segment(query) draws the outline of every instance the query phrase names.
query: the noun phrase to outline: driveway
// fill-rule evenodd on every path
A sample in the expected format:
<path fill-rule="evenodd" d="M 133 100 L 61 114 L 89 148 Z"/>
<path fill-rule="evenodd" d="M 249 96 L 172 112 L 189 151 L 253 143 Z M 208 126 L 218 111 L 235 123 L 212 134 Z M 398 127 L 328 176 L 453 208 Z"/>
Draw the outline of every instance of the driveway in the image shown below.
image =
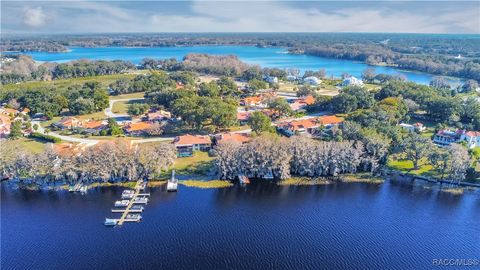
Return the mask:
<path fill-rule="evenodd" d="M 78 143 L 85 144 L 87 147 L 92 146 L 98 143 L 99 141 L 100 140 L 82 138 L 78 138 L 67 136 L 61 135 L 54 132 L 48 132 L 48 134 L 47 135 L 55 137 L 60 139 L 64 141 Z M 41 125 L 39 121 L 32 121 L 32 126 L 36 124 L 37 124 L 38 128 L 36 132 L 43 134 L 46 134 L 44 129 Z"/>
<path fill-rule="evenodd" d="M 132 121 L 132 117 L 127 114 L 117 114 L 113 112 L 112 111 L 113 107 L 116 102 L 126 102 L 133 101 L 144 100 L 144 98 L 132 98 L 130 99 L 122 99 L 110 100 L 109 103 L 109 107 L 104 110 L 104 114 L 109 118 L 113 118 L 119 123 L 127 122 Z"/>

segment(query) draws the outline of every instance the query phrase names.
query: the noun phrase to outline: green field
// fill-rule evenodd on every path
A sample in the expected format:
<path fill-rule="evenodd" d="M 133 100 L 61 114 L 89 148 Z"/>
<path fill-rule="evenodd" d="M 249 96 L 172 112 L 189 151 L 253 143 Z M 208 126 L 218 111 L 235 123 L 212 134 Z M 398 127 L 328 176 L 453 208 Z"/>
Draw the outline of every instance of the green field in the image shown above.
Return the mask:
<path fill-rule="evenodd" d="M 114 74 L 112 75 L 108 75 L 85 77 L 75 78 L 54 80 L 48 81 L 32 81 L 16 84 L 10 84 L 2 86 L 4 91 L 5 90 L 30 89 L 50 87 L 62 88 L 66 88 L 71 85 L 78 84 L 82 84 L 86 82 L 92 81 L 96 81 L 100 83 L 104 88 L 108 87 L 112 83 L 121 78 L 127 78 L 131 79 L 135 78 L 138 74 Z"/>

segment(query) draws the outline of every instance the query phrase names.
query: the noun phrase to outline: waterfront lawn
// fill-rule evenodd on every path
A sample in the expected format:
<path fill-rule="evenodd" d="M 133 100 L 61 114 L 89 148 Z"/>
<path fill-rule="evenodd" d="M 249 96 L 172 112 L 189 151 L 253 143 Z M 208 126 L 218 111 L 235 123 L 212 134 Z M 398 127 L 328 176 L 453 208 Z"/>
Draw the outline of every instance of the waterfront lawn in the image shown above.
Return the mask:
<path fill-rule="evenodd" d="M 212 167 L 214 158 L 209 156 L 207 152 L 194 152 L 194 155 L 190 157 L 177 158 L 174 165 L 172 169 L 173 169 L 179 174 L 207 174 L 211 167 Z"/>
<path fill-rule="evenodd" d="M 426 160 L 421 160 L 419 163 L 419 168 L 416 170 L 414 170 L 414 166 L 412 161 L 403 159 L 390 159 L 388 162 L 388 167 L 391 167 L 390 168 L 401 172 L 406 173 L 417 175 L 425 175 L 434 176 L 437 174 L 432 165 L 429 165 Z"/>

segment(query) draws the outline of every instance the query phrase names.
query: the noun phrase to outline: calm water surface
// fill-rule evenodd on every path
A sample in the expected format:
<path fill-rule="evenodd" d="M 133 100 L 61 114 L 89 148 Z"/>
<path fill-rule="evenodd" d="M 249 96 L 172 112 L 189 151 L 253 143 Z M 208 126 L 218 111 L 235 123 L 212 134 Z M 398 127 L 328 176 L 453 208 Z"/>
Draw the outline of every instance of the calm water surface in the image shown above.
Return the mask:
<path fill-rule="evenodd" d="M 386 182 L 380 185 L 358 183 L 303 187 L 281 187 L 269 184 L 206 190 L 182 187 L 177 194 L 167 193 L 160 189 L 152 190 L 151 202 L 145 209 L 143 222 L 108 229 L 102 224 L 116 199 L 120 198 L 122 188 L 99 188 L 84 195 L 62 192 L 38 192 L 14 190 L 3 185 L 1 191 L 1 269 L 252 269 L 284 269 L 361 268 L 418 269 L 432 268 L 431 260 L 437 258 L 480 258 L 480 193 L 472 192 L 457 196 L 403 183 Z"/>
<path fill-rule="evenodd" d="M 309 70 L 317 70 L 324 68 L 329 76 L 340 77 L 344 72 L 360 78 L 363 70 L 370 66 L 363 63 L 347 60 L 334 59 L 303 55 L 298 55 L 288 54 L 284 48 L 261 48 L 250 46 L 186 46 L 184 47 L 146 47 L 148 48 L 128 47 L 72 48 L 70 52 L 55 53 L 37 52 L 32 52 L 28 53 L 36 60 L 41 61 L 48 61 L 63 62 L 81 59 L 104 60 L 126 60 L 138 64 L 142 59 L 147 57 L 164 59 L 169 58 L 175 58 L 180 60 L 186 55 L 190 53 L 204 53 L 218 55 L 224 55 L 233 54 L 238 56 L 242 60 L 251 64 L 257 64 L 263 67 L 290 68 L 297 68 L 302 71 Z M 388 67 L 373 67 L 377 73 L 390 74 L 400 74 L 405 76 L 408 80 L 424 84 L 428 84 L 434 76 L 426 73 L 411 72 Z M 459 83 L 459 80 L 450 80 L 451 83 Z"/>

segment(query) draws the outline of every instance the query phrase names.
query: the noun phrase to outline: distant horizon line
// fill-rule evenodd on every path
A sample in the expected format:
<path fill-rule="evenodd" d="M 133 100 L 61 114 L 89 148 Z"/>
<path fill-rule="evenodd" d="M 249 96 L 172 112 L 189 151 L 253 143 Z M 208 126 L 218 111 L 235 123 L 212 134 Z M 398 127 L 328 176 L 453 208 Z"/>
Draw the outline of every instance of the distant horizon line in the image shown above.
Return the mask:
<path fill-rule="evenodd" d="M 62 32 L 54 33 L 27 33 L 23 32 L 15 33 L 6 33 L 4 32 L 0 34 L 2 36 L 15 36 L 13 35 L 30 36 L 45 35 L 54 36 L 61 35 L 65 36 L 86 35 L 137 35 L 141 34 L 145 35 L 152 34 L 150 35 L 159 34 L 223 34 L 381 34 L 414 35 L 457 35 L 455 36 L 465 35 L 480 36 L 480 33 L 426 33 L 404 32 L 343 32 L 339 31 L 335 32 L 293 32 L 289 31 L 283 32 L 251 32 L 247 31 L 225 32 L 210 32 L 206 31 L 204 32 L 89 32 L 67 33 L 60 33 Z"/>

